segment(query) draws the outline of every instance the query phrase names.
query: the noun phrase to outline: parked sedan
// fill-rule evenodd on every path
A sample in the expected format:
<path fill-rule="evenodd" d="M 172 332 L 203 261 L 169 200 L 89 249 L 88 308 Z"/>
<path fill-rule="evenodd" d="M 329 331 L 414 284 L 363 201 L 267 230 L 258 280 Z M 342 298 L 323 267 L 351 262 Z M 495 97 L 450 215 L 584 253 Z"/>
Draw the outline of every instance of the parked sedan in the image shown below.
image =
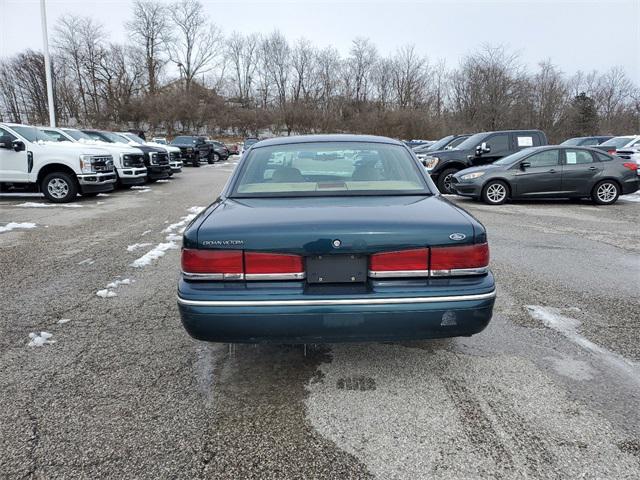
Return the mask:
<path fill-rule="evenodd" d="M 561 198 L 577 198 L 590 197 L 595 203 L 603 205 L 615 203 L 619 196 L 637 191 L 639 187 L 636 163 L 609 155 L 593 148 L 546 146 L 530 148 L 508 156 L 490 165 L 468 168 L 457 173 L 453 178 L 453 186 L 457 194 L 474 198 L 480 198 L 488 204 L 496 205 L 504 203 L 509 199 L 540 198 L 556 197 Z"/>
<path fill-rule="evenodd" d="M 472 335 L 483 330 L 491 319 L 495 296 L 494 278 L 489 270 L 489 251 L 485 228 L 469 214 L 445 200 L 407 147 L 400 142 L 382 137 L 347 135 L 280 137 L 257 143 L 245 154 L 219 198 L 196 218 L 183 233 L 182 271 L 178 288 L 178 305 L 184 328 L 197 339 L 219 342 L 274 342 L 295 343 L 398 340 Z"/>

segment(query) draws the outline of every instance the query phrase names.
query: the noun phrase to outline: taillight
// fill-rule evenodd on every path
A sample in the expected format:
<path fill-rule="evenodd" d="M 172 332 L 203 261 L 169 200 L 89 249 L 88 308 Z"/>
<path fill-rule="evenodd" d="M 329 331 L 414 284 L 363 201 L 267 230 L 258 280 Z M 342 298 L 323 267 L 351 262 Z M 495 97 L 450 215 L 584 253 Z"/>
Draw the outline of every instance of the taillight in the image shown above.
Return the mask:
<path fill-rule="evenodd" d="M 302 257 L 295 255 L 252 252 L 244 252 L 240 250 L 210 250 L 182 249 L 182 270 L 185 277 L 192 280 L 271 280 L 300 279 L 305 278 L 305 272 Z"/>
<path fill-rule="evenodd" d="M 431 247 L 431 276 L 446 276 L 483 274 L 488 271 L 489 259 L 489 250 L 487 242 L 482 244 L 464 245 L 459 246 L 435 247 Z"/>
<path fill-rule="evenodd" d="M 636 163 L 630 162 L 627 162 L 623 163 L 623 165 L 624 167 L 633 171 L 637 171 L 638 169 L 638 164 Z"/>
<path fill-rule="evenodd" d="M 304 267 L 302 257 L 297 255 L 251 252 L 245 252 L 244 257 L 245 279 L 250 280 L 271 280 L 300 279 L 305 277 Z"/>
<path fill-rule="evenodd" d="M 609 150 L 606 152 L 612 155 L 615 155 L 617 151 L 616 149 L 612 149 L 610 150 Z"/>
<path fill-rule="evenodd" d="M 428 276 L 429 272 L 428 268 L 429 252 L 427 248 L 414 249 L 399 251 L 385 252 L 372 255 L 370 259 L 369 276 L 379 278 L 405 277 Z"/>
<path fill-rule="evenodd" d="M 183 249 L 181 262 L 182 266 L 182 270 L 187 278 L 194 279 L 221 280 L 238 280 L 244 278 L 243 253 L 241 250 L 207 250 Z"/>

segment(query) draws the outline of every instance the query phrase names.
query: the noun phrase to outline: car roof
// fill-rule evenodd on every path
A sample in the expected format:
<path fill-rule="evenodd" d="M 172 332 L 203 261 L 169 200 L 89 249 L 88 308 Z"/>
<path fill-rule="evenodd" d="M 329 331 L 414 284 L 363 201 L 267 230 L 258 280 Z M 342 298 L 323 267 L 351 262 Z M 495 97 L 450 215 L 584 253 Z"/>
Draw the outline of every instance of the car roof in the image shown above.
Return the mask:
<path fill-rule="evenodd" d="M 259 141 L 251 147 L 256 148 L 279 145 L 306 143 L 339 142 L 359 142 L 382 143 L 404 146 L 404 143 L 387 137 L 368 135 L 342 134 L 320 134 L 316 135 L 303 135 L 283 137 L 277 137 Z"/>

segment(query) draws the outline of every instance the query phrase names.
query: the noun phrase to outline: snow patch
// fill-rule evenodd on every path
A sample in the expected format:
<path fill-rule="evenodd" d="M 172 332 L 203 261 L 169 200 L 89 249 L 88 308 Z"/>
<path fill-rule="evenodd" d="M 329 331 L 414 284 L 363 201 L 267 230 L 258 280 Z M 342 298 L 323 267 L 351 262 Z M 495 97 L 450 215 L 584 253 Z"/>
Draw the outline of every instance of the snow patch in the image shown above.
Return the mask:
<path fill-rule="evenodd" d="M 86 264 L 90 265 L 95 263 L 95 261 L 93 259 L 89 258 L 88 259 L 82 260 L 82 261 L 78 263 L 78 265 L 82 265 Z"/>
<path fill-rule="evenodd" d="M 640 202 L 640 191 L 634 192 L 636 193 L 620 196 L 620 200 L 621 199 L 633 202 Z"/>
<path fill-rule="evenodd" d="M 115 297 L 118 295 L 116 293 L 107 289 L 103 289 L 96 292 L 96 295 L 103 298 L 110 298 Z"/>
<path fill-rule="evenodd" d="M 149 246 L 153 244 L 151 243 L 135 243 L 135 244 L 127 246 L 127 251 L 129 252 L 133 252 L 140 248 L 148 247 Z"/>
<path fill-rule="evenodd" d="M 177 234 L 172 233 L 168 235 L 164 238 L 168 241 L 180 241 L 182 240 L 182 236 Z"/>
<path fill-rule="evenodd" d="M 171 181 L 167 179 L 159 179 L 161 180 L 157 180 L 156 183 L 171 183 Z"/>
<path fill-rule="evenodd" d="M 178 222 L 170 225 L 163 230 L 164 233 L 177 233 L 183 233 L 185 229 L 187 224 L 193 220 L 199 213 L 203 211 L 206 207 L 193 206 L 187 209 L 189 214 L 181 218 L 182 219 Z"/>
<path fill-rule="evenodd" d="M 150 187 L 146 186 L 131 186 L 130 189 L 133 190 L 150 190 Z"/>
<path fill-rule="evenodd" d="M 83 206 L 79 204 L 56 204 L 46 203 L 30 202 L 26 202 L 21 204 L 16 205 L 17 207 L 34 208 L 62 207 L 65 208 L 82 208 Z"/>
<path fill-rule="evenodd" d="M 542 322 L 547 327 L 557 331 L 563 335 L 572 342 L 596 355 L 611 366 L 622 371 L 633 378 L 640 383 L 640 366 L 633 362 L 592 342 L 577 332 L 581 323 L 579 320 L 569 317 L 563 314 L 563 310 L 558 308 L 532 305 L 527 305 L 526 308 L 531 317 Z"/>
<path fill-rule="evenodd" d="M 125 279 L 121 280 L 116 280 L 108 284 L 106 287 L 108 289 L 113 288 L 111 289 L 116 288 L 121 285 L 129 285 L 134 282 L 133 281 L 129 279 Z"/>
<path fill-rule="evenodd" d="M 0 226 L 0 233 L 11 231 L 15 229 L 31 229 L 36 227 L 36 223 L 24 222 L 20 223 L 14 222 L 10 222 L 4 226 Z"/>
<path fill-rule="evenodd" d="M 166 243 L 161 243 L 141 257 L 135 260 L 131 265 L 132 267 L 139 268 L 149 265 L 152 261 L 164 256 L 166 251 L 173 249 L 178 249 L 178 246 L 175 242 L 171 241 Z"/>
<path fill-rule="evenodd" d="M 70 322 L 71 319 L 65 318 L 59 320 L 55 323 L 60 324 L 64 324 Z"/>
<path fill-rule="evenodd" d="M 40 347 L 46 344 L 51 344 L 55 343 L 55 340 L 51 340 L 52 334 L 48 332 L 43 331 L 38 334 L 38 333 L 33 332 L 28 335 L 30 340 L 28 344 L 29 347 Z"/>
<path fill-rule="evenodd" d="M 148 230 L 144 231 L 141 235 L 142 236 L 144 236 L 148 234 L 149 232 L 150 234 L 152 230 Z"/>
<path fill-rule="evenodd" d="M 97 196 L 100 197 L 109 197 L 110 195 L 111 194 L 102 193 L 98 193 Z"/>

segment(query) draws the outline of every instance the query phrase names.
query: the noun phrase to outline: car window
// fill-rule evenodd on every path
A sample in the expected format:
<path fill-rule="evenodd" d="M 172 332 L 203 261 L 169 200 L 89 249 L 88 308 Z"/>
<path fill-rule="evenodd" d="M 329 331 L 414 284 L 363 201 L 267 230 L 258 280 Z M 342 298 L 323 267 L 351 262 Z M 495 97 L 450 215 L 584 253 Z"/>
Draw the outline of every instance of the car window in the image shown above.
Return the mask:
<path fill-rule="evenodd" d="M 499 134 L 491 136 L 485 140 L 487 144 L 490 148 L 490 155 L 499 154 L 506 154 L 510 150 L 509 145 L 509 134 Z"/>
<path fill-rule="evenodd" d="M 6 142 L 12 142 L 17 139 L 17 137 L 3 128 L 0 128 L 0 138 L 1 138 Z"/>
<path fill-rule="evenodd" d="M 580 137 L 574 137 L 576 138 L 571 138 L 561 143 L 560 145 L 568 145 L 575 146 L 580 145 L 583 139 Z"/>
<path fill-rule="evenodd" d="M 568 165 L 582 164 L 593 163 L 593 157 L 589 151 L 581 150 L 574 150 L 566 149 L 565 152 L 565 163 Z"/>
<path fill-rule="evenodd" d="M 628 146 L 631 147 L 636 147 L 640 146 L 640 139 L 637 140 L 630 145 Z"/>
<path fill-rule="evenodd" d="M 593 152 L 596 156 L 599 161 L 610 161 L 614 158 L 601 152 Z"/>
<path fill-rule="evenodd" d="M 238 175 L 232 196 L 240 197 L 287 196 L 320 196 L 382 194 L 421 194 L 430 193 L 422 176 L 418 165 L 404 147 L 392 144 L 361 142 L 316 142 L 268 146 L 250 150 Z"/>
<path fill-rule="evenodd" d="M 56 141 L 59 142 L 69 141 L 66 137 L 58 132 L 53 130 L 43 129 L 42 131 Z"/>
<path fill-rule="evenodd" d="M 92 137 L 83 132 L 79 130 L 71 129 L 64 129 L 65 132 L 69 135 L 76 140 L 94 140 Z"/>
<path fill-rule="evenodd" d="M 11 127 L 15 131 L 29 142 L 48 141 L 54 141 L 48 135 L 34 127 L 22 125 Z"/>
<path fill-rule="evenodd" d="M 530 163 L 531 168 L 538 167 L 544 167 L 557 166 L 559 163 L 559 149 L 552 149 L 550 150 L 545 150 L 527 157 L 525 161 Z"/>

